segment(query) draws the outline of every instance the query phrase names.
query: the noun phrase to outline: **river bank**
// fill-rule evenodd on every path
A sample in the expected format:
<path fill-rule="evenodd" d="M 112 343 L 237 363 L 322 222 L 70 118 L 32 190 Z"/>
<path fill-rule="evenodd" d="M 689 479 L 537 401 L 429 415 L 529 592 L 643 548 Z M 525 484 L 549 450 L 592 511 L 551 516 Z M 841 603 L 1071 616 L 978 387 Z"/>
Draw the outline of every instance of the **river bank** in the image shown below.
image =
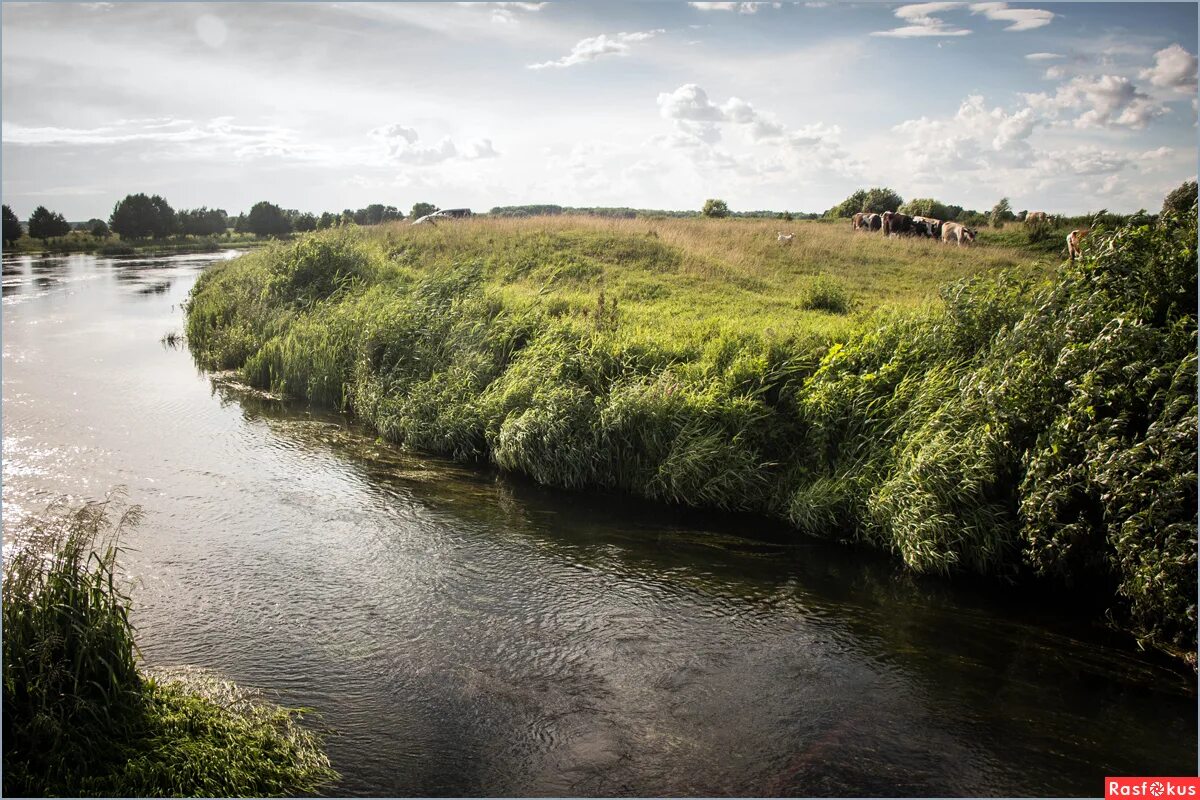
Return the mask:
<path fill-rule="evenodd" d="M 122 575 L 136 585 L 131 615 L 147 670 L 199 663 L 286 706 L 314 709 L 340 780 L 326 791 L 348 796 L 741 795 L 1088 796 L 1107 774 L 1185 774 L 1196 759 L 1195 679 L 1123 645 L 1062 604 L 1061 595 L 1007 592 L 979 581 L 916 577 L 885 552 L 795 534 L 787 522 L 635 500 L 626 492 L 565 492 L 487 465 L 457 463 L 395 447 L 353 417 L 200 373 L 186 348 L 163 347 L 164 332 L 179 331 L 192 286 L 219 256 L 111 259 L 83 256 L 7 259 L 4 280 L 4 520 L 6 540 L 22 520 L 61 494 L 95 496 L 118 484 L 146 511 L 144 523 L 127 536 Z"/>
<path fill-rule="evenodd" d="M 1195 213 L 1099 234 L 1083 261 L 1055 268 L 1003 247 L 960 250 L 920 241 L 882 240 L 814 224 L 798 226 L 796 247 L 780 247 L 764 223 L 703 221 L 603 222 L 584 220 L 476 221 L 426 232 L 402 226 L 324 234 L 250 255 L 203 275 L 188 308 L 188 339 L 201 366 L 237 370 L 252 385 L 353 411 L 391 442 L 468 461 L 488 461 L 550 486 L 612 488 L 662 502 L 767 513 L 810 535 L 866 543 L 892 553 L 916 573 L 977 574 L 1021 583 L 1042 582 L 1103 599 L 1108 614 L 1141 640 L 1184 655 L 1195 649 Z M 977 276 L 946 284 L 946 277 L 965 271 Z"/>
<path fill-rule="evenodd" d="M 120 537 L 139 521 L 142 510 L 112 496 L 71 509 L 61 503 L 25 520 L 18 535 L 6 545 L 3 588 L 3 657 L 4 793 L 9 796 L 286 796 L 309 794 L 336 778 L 316 736 L 298 723 L 300 712 L 282 708 L 211 673 L 192 669 L 146 671 L 141 665 L 130 615 L 132 602 L 119 575 Z"/>
<path fill-rule="evenodd" d="M 270 243 L 271 239 L 240 234 L 218 237 L 179 236 L 156 240 L 152 239 L 127 241 L 114 237 L 97 237 L 77 232 L 65 237 L 42 240 L 24 236 L 3 251 L 5 256 L 91 254 L 108 257 L 139 255 L 150 256 L 214 252 L 234 248 L 242 250 L 265 246 Z"/>

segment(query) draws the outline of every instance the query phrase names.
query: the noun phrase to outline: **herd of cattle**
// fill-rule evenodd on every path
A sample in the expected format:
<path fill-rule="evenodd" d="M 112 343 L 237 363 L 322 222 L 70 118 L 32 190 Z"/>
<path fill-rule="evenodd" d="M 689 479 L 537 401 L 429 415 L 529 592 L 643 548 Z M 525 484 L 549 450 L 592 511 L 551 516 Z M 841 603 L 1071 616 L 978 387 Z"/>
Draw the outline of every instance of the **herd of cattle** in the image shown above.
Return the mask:
<path fill-rule="evenodd" d="M 883 214 L 859 212 L 851 218 L 854 231 L 882 231 L 885 236 L 909 236 L 935 239 L 944 243 L 955 242 L 960 246 L 975 242 L 976 231 L 956 222 L 945 221 L 923 216 L 912 216 L 886 210 Z M 1067 237 L 1067 252 L 1072 261 L 1079 257 L 1081 242 L 1091 229 L 1084 228 L 1071 231 Z M 1031 211 L 1025 217 L 1026 224 L 1048 221 L 1048 215 L 1041 211 Z"/>
<path fill-rule="evenodd" d="M 943 242 L 956 242 L 960 246 L 974 242 L 976 237 L 975 231 L 959 223 L 944 221 L 922 216 L 912 216 L 896 212 L 886 211 L 882 214 L 857 212 L 852 218 L 852 224 L 855 231 L 882 231 L 885 236 L 909 236 L 938 239 Z"/>

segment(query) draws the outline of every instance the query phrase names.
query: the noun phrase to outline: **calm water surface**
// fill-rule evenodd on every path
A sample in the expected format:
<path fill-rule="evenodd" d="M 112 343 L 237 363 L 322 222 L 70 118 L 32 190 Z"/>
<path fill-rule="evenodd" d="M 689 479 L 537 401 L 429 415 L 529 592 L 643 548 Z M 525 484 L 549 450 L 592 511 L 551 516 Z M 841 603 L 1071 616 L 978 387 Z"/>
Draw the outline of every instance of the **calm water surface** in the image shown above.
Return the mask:
<path fill-rule="evenodd" d="M 1106 774 L 1196 774 L 1195 680 L 1112 645 L 1088 627 L 1014 608 L 962 587 L 910 579 L 882 559 L 820 543 L 787 544 L 764 522 L 664 511 L 616 498 L 554 493 L 484 472 L 398 453 L 341 417 L 298 409 L 197 372 L 187 352 L 160 343 L 164 334 L 183 330 L 181 303 L 213 255 L 114 260 L 82 256 L 5 260 L 3 272 L 3 490 L 5 531 L 57 495 L 96 497 L 121 484 L 148 515 L 129 543 L 142 651 L 150 665 L 199 664 L 321 713 L 335 766 L 345 775 L 337 793 L 405 795 L 780 795 L 1098 795 Z"/>

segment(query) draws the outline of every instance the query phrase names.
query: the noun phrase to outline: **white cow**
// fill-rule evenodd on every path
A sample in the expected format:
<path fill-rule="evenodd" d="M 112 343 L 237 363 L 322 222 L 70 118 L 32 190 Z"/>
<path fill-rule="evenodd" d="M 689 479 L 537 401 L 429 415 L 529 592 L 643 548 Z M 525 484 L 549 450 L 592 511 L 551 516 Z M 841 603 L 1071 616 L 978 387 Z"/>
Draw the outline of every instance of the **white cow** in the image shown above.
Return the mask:
<path fill-rule="evenodd" d="M 777 241 L 784 244 L 789 244 L 793 241 L 794 235 L 790 233 L 785 235 L 781 232 L 777 232 Z"/>

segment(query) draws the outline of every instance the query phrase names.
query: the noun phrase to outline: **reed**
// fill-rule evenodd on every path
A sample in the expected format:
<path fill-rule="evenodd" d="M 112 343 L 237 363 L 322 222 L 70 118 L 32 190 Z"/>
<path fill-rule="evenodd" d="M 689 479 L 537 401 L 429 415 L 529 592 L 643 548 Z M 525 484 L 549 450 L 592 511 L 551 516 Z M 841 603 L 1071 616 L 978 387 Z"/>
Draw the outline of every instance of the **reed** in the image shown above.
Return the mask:
<path fill-rule="evenodd" d="M 73 509 L 60 502 L 27 522 L 6 551 L 3 590 L 3 791 L 8 796 L 256 796 L 310 793 L 335 777 L 316 737 L 297 723 L 298 712 L 280 708 L 216 678 L 192 671 L 150 676 L 140 670 L 128 595 L 117 570 L 122 532 L 140 520 L 140 510 L 112 498 Z"/>

